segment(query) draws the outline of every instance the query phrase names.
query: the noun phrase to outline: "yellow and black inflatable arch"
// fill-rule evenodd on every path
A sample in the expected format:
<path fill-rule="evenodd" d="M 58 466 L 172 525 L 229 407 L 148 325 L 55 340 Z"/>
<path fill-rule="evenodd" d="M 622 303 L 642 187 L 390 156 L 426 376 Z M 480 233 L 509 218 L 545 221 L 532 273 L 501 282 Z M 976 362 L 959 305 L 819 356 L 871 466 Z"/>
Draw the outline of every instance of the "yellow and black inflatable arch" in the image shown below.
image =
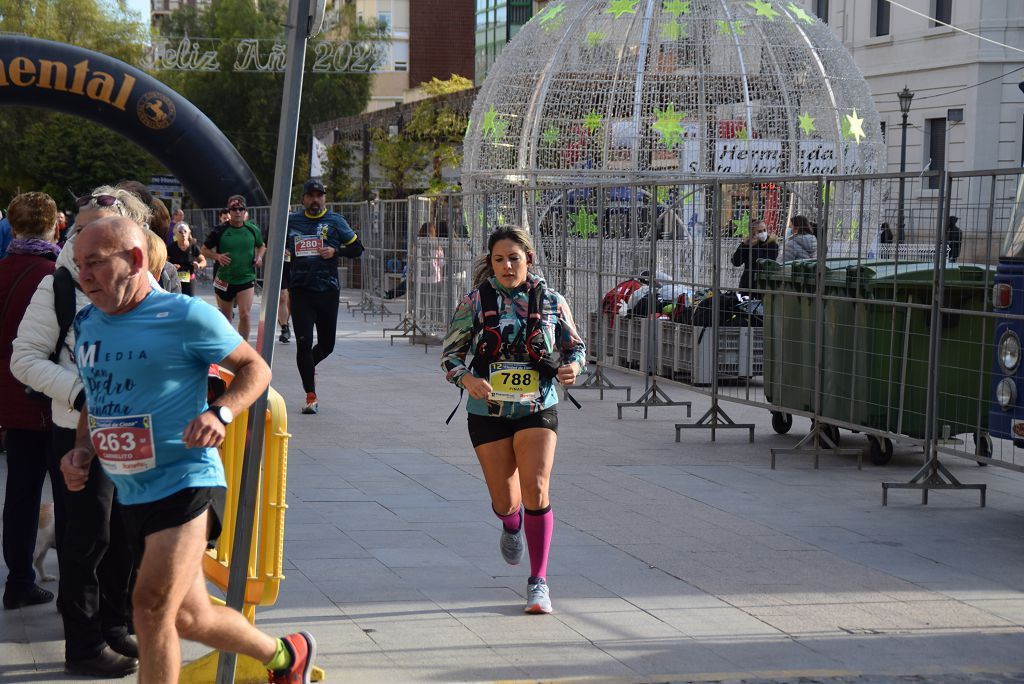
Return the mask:
<path fill-rule="evenodd" d="M 253 172 L 224 134 L 201 111 L 180 95 L 145 73 L 109 56 L 67 44 L 22 36 L 2 35 L 0 39 L 0 106 L 21 106 L 42 108 L 87 118 L 128 138 L 150 153 L 177 177 L 195 201 L 204 208 L 222 207 L 231 194 L 242 194 L 251 205 L 262 206 L 269 203 Z"/>

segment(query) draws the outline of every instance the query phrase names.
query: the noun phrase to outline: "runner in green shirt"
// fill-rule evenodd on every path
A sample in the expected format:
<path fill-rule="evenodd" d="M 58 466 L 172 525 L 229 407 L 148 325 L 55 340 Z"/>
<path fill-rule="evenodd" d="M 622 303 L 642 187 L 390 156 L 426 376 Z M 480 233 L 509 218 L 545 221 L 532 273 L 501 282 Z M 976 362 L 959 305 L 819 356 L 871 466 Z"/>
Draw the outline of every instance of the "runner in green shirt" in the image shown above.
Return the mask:
<path fill-rule="evenodd" d="M 217 226 L 204 241 L 202 254 L 219 265 L 214 282 L 218 308 L 231 321 L 233 304 L 237 303 L 239 312 L 238 333 L 247 340 L 250 328 L 250 311 L 253 303 L 256 269 L 261 267 L 266 248 L 259 229 L 256 225 L 246 220 L 246 203 L 243 196 L 234 195 L 228 199 L 227 205 L 230 215 L 228 222 Z"/>

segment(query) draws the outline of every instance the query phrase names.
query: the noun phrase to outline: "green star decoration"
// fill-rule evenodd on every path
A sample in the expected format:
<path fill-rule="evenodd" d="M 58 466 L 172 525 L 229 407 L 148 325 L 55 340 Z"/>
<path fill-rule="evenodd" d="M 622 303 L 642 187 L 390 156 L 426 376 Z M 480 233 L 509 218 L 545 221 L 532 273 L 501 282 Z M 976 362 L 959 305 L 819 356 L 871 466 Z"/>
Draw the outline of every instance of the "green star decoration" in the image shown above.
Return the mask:
<path fill-rule="evenodd" d="M 749 236 L 751 219 L 748 211 L 744 211 L 739 219 L 733 219 L 734 233 L 735 236 L 744 238 Z"/>
<path fill-rule="evenodd" d="M 716 20 L 716 25 L 717 23 L 719 33 L 723 35 L 730 35 L 734 33 L 739 36 L 746 35 L 740 20 L 730 22 L 725 20 Z"/>
<path fill-rule="evenodd" d="M 656 121 L 651 128 L 659 133 L 661 137 L 661 141 L 667 148 L 671 149 L 681 142 L 683 138 L 683 128 L 680 121 L 688 114 L 685 112 L 677 113 L 674 108 L 674 103 L 670 103 L 665 110 L 655 110 Z"/>
<path fill-rule="evenodd" d="M 609 6 L 605 11 L 606 14 L 614 14 L 617 19 L 620 18 L 624 14 L 636 14 L 636 8 L 640 0 L 610 0 Z"/>
<path fill-rule="evenodd" d="M 592 135 L 598 131 L 603 126 L 603 117 L 593 109 L 585 116 L 584 125 L 588 132 Z"/>
<path fill-rule="evenodd" d="M 555 5 L 551 5 L 546 8 L 537 15 L 538 20 L 545 31 L 550 31 L 559 27 L 565 18 L 561 16 L 566 6 L 562 3 Z"/>
<path fill-rule="evenodd" d="M 849 137 L 852 137 L 859 146 L 861 139 L 866 137 L 863 127 L 864 120 L 860 117 L 858 117 L 856 109 L 853 109 L 851 114 L 845 116 L 845 119 L 848 124 L 847 129 L 849 132 Z"/>
<path fill-rule="evenodd" d="M 508 124 L 496 110 L 493 103 L 490 108 L 484 115 L 484 121 L 481 127 L 481 131 L 486 135 L 490 135 L 496 143 L 503 136 L 507 128 Z"/>
<path fill-rule="evenodd" d="M 770 3 L 765 0 L 753 0 L 746 3 L 756 11 L 756 15 L 765 17 L 770 20 L 773 20 L 781 14 L 773 8 Z"/>
<path fill-rule="evenodd" d="M 814 124 L 814 118 L 805 112 L 799 115 L 799 125 L 806 136 L 808 136 L 817 129 Z"/>
<path fill-rule="evenodd" d="M 587 45 L 592 48 L 597 47 L 607 38 L 606 34 L 601 32 L 593 31 L 587 34 L 585 41 Z"/>
<path fill-rule="evenodd" d="M 550 125 L 542 132 L 542 141 L 547 145 L 552 146 L 557 143 L 559 136 L 559 130 L 555 125 Z"/>
<path fill-rule="evenodd" d="M 792 2 L 788 2 L 787 9 L 799 20 L 809 24 L 814 24 L 815 20 L 801 7 Z"/>
<path fill-rule="evenodd" d="M 687 0 L 664 0 L 662 9 L 664 13 L 670 14 L 677 18 L 681 15 L 689 13 L 690 7 L 690 2 Z"/>
<path fill-rule="evenodd" d="M 585 208 L 580 208 L 576 212 L 569 214 L 569 219 L 571 223 L 570 233 L 575 236 L 581 237 L 585 239 L 597 234 L 598 230 L 596 221 L 597 213 L 591 213 Z"/>
<path fill-rule="evenodd" d="M 663 25 L 660 34 L 660 39 L 667 41 L 675 41 L 686 35 L 682 25 L 676 21 L 672 21 Z"/>
<path fill-rule="evenodd" d="M 736 139 L 747 140 L 749 139 L 748 129 L 744 128 L 740 128 L 736 130 L 735 137 Z"/>

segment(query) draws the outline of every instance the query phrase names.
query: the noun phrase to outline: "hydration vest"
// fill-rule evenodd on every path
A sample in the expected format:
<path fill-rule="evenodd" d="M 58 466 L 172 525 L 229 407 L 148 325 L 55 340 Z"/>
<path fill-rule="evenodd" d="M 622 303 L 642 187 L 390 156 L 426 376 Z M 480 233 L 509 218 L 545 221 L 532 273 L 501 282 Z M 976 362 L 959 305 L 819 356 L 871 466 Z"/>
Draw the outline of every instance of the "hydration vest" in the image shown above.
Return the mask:
<path fill-rule="evenodd" d="M 516 338 L 522 340 L 515 351 L 515 355 L 530 362 L 543 380 L 550 380 L 556 377 L 560 363 L 558 358 L 547 350 L 543 333 L 541 311 L 547 290 L 543 284 L 538 284 L 529 291 L 528 313 L 525 334 Z M 497 292 L 488 280 L 477 288 L 480 294 L 482 323 L 480 328 L 481 334 L 470 366 L 478 377 L 487 379 L 491 363 L 498 360 L 502 345 L 497 297 Z"/>

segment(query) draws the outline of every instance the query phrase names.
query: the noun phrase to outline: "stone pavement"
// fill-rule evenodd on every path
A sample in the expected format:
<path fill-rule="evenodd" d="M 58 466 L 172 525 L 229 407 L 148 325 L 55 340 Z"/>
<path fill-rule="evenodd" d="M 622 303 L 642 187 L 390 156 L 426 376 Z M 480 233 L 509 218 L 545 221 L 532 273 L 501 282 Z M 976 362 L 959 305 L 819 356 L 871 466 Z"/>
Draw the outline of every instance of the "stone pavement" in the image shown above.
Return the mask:
<path fill-rule="evenodd" d="M 583 410 L 560 405 L 560 441 L 551 491 L 556 522 L 549 572 L 555 615 L 523 615 L 527 565 L 508 567 L 498 554 L 498 529 L 465 428 L 464 409 L 445 427 L 459 393 L 442 381 L 437 349 L 382 339 L 380 318 L 368 322 L 341 309 L 336 353 L 318 368 L 321 414 L 300 416 L 301 392 L 293 360 L 294 346 L 278 345 L 274 385 L 289 401 L 290 446 L 285 579 L 278 605 L 258 610 L 258 625 L 277 634 L 304 627 L 316 635 L 328 681 L 367 682 L 542 681 L 603 682 L 1024 682 L 1024 474 L 953 459 L 945 461 L 961 481 L 989 483 L 988 507 L 978 508 L 977 492 L 933 492 L 930 505 L 921 507 L 917 492 L 892 491 L 888 508 L 881 507 L 881 480 L 906 481 L 920 464 L 920 453 L 899 449 L 890 466 L 856 469 L 854 457 L 826 456 L 814 471 L 809 458 L 781 457 L 776 471 L 768 467 L 768 448 L 794 445 L 808 424 L 798 419 L 790 436 L 774 435 L 767 411 L 725 404 L 732 417 L 759 425 L 754 445 L 743 432 L 721 432 L 714 444 L 704 431 L 686 431 L 675 444 L 673 425 L 685 417 L 682 407 L 652 409 L 648 421 L 636 409 L 615 420 L 617 393 L 579 392 Z M 0 612 L 0 681 L 39 682 L 76 681 L 63 675 L 61 631 L 53 605 Z M 709 406 L 706 398 L 667 382 L 663 387 L 675 399 L 692 398 L 697 417 Z M 615 378 L 642 392 L 644 378 L 615 372 Z M 195 658 L 206 650 L 190 643 L 184 655 Z M 844 432 L 844 446 L 867 442 Z"/>

